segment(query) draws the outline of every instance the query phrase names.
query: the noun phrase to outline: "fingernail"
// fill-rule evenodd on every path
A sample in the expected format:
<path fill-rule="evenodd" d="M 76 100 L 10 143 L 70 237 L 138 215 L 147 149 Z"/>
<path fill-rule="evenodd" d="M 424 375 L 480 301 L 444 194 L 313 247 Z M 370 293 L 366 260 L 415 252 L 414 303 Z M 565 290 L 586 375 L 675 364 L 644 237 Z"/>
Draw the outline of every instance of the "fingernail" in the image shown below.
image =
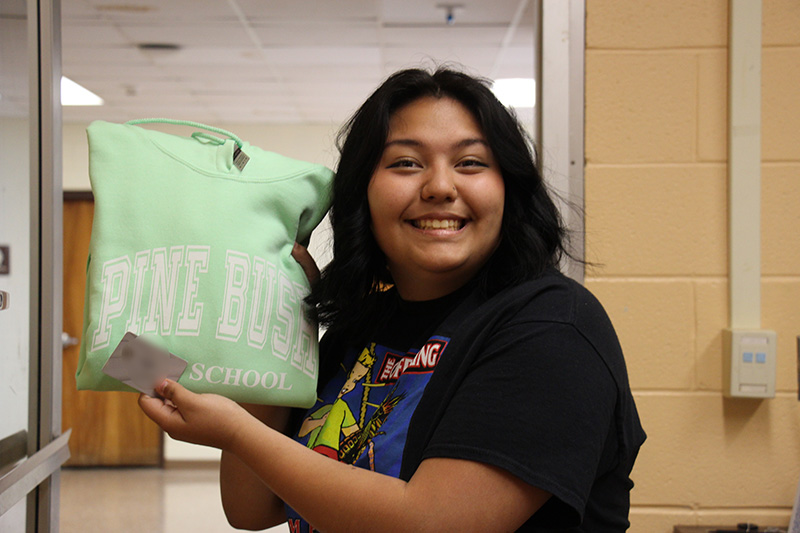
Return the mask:
<path fill-rule="evenodd" d="M 163 392 L 165 388 L 168 384 L 168 380 L 166 379 L 158 385 L 156 389 L 159 393 L 163 393 Z"/>

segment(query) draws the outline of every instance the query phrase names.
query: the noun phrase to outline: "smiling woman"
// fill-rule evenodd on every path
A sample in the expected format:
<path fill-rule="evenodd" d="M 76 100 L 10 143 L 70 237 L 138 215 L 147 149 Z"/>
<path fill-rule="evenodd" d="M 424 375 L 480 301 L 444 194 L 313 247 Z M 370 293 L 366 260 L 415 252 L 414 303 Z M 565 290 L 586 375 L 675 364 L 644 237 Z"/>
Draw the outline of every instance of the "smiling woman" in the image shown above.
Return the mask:
<path fill-rule="evenodd" d="M 196 395 L 168 380 L 158 390 L 167 400 L 141 397 L 142 409 L 175 438 L 222 448 L 221 489 L 224 508 L 233 526 L 258 530 L 288 519 L 291 531 L 552 531 L 618 532 L 628 528 L 630 472 L 644 436 L 629 387 L 623 356 L 612 326 L 597 299 L 555 269 L 564 252 L 564 230 L 519 124 L 482 81 L 452 70 L 403 70 L 384 81 L 345 127 L 333 193 L 334 258 L 314 284 L 309 299 L 329 329 L 320 344 L 320 380 L 317 403 L 305 413 L 234 403 L 217 395 Z M 299 246 L 292 255 L 313 274 L 313 259 Z"/>

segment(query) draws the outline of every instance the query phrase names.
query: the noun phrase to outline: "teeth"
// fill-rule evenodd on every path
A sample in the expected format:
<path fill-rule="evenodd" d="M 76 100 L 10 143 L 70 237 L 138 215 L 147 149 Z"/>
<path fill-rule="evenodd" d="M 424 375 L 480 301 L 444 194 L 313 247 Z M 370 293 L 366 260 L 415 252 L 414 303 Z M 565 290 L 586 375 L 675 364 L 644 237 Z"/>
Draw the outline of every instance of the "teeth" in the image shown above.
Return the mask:
<path fill-rule="evenodd" d="M 418 228 L 426 230 L 429 229 L 445 229 L 451 231 L 456 231 L 461 227 L 460 221 L 450 219 L 438 220 L 425 219 L 414 221 L 414 225 Z"/>

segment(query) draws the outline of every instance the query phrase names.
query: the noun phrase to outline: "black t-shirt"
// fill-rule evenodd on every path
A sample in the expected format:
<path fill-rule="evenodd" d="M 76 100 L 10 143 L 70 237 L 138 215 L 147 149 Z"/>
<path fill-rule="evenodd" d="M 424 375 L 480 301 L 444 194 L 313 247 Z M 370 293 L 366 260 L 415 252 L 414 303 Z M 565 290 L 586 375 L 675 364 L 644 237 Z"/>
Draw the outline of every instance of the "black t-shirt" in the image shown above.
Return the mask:
<path fill-rule="evenodd" d="M 629 474 L 644 436 L 629 388 L 624 360 L 614 330 L 599 302 L 582 286 L 553 271 L 538 279 L 504 291 L 488 299 L 471 286 L 432 302 L 402 302 L 392 290 L 380 295 L 389 318 L 367 346 L 352 347 L 335 335 L 326 335 L 321 344 L 322 365 L 320 399 L 303 420 L 297 440 L 330 457 L 409 480 L 423 459 L 434 457 L 458 458 L 493 464 L 554 496 L 517 531 L 624 531 L 628 526 L 630 480 Z M 299 516 L 287 508 L 291 530 L 308 532 Z"/>

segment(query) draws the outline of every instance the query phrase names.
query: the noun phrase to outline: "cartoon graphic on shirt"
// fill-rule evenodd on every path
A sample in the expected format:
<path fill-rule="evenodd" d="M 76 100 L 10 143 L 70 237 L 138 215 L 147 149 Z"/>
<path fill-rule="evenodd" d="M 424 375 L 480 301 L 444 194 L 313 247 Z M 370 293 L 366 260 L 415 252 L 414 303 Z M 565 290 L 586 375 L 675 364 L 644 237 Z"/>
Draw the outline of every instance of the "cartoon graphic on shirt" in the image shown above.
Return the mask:
<path fill-rule="evenodd" d="M 308 416 L 304 421 L 298 434 L 301 438 L 309 434 L 308 447 L 331 458 L 352 464 L 370 443 L 391 409 L 402 398 L 398 398 L 389 407 L 378 408 L 379 422 L 373 417 L 367 425 L 368 431 L 363 431 L 370 390 L 372 370 L 376 359 L 374 342 L 362 351 L 333 403 L 323 406 Z M 363 380 L 363 391 L 359 413 L 358 422 L 343 397 L 354 390 L 357 384 Z M 347 445 L 344 454 L 340 447 L 343 442 Z"/>
<path fill-rule="evenodd" d="M 370 463 L 370 469 L 375 471 L 374 462 L 374 453 L 373 440 L 375 437 L 384 433 L 379 430 L 388 417 L 392 410 L 399 402 L 403 400 L 404 395 L 395 396 L 389 395 L 380 405 L 368 422 L 365 427 L 356 430 L 345 438 L 340 445 L 339 460 L 344 463 L 353 464 L 361 455 L 369 445 Z"/>

